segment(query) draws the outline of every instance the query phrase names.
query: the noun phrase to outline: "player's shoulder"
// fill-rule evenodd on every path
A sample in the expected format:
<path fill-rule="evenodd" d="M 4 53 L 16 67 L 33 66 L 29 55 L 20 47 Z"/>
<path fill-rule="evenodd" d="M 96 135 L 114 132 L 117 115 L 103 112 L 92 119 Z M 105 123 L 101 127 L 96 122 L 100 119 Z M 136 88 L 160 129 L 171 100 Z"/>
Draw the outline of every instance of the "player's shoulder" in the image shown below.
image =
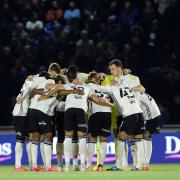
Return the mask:
<path fill-rule="evenodd" d="M 53 79 L 47 79 L 47 82 L 50 83 L 55 84 L 55 80 Z"/>
<path fill-rule="evenodd" d="M 131 74 L 128 74 L 123 76 L 125 78 L 123 79 L 133 80 L 134 81 L 139 80 L 139 77 Z"/>
<path fill-rule="evenodd" d="M 88 77 L 88 74 L 81 72 L 80 71 L 77 75 L 77 79 L 78 79 L 84 82 Z"/>

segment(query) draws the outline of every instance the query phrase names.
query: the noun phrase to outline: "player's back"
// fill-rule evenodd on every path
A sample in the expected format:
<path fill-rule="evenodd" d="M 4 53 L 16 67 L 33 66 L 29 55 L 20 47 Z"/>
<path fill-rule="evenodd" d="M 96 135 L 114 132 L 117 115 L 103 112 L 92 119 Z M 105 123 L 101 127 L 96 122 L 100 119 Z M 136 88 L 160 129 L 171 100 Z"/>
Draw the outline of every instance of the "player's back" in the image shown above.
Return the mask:
<path fill-rule="evenodd" d="M 117 86 L 111 86 L 112 98 L 117 105 L 119 110 L 123 117 L 126 117 L 133 114 L 142 113 L 141 107 L 140 106 L 136 98 L 130 89 L 131 88 L 121 85 Z"/>
<path fill-rule="evenodd" d="M 153 119 L 161 114 L 157 104 L 153 98 L 151 96 L 146 93 L 135 93 L 135 95 L 140 105 L 143 112 L 144 119 L 147 120 Z"/>
<path fill-rule="evenodd" d="M 83 95 L 71 94 L 67 95 L 65 105 L 65 110 L 69 109 L 70 108 L 77 108 L 84 109 L 84 110 L 86 113 L 88 109 L 88 105 L 87 103 L 89 95 L 90 90 L 88 86 L 86 85 L 77 85 L 70 84 L 63 86 L 66 88 L 64 89 L 71 90 L 83 90 L 84 92 L 84 94 Z"/>
<path fill-rule="evenodd" d="M 30 90 L 29 92 L 29 87 L 32 85 L 33 81 L 28 81 L 30 80 L 26 79 L 25 82 L 22 87 L 19 94 L 18 93 L 18 97 L 19 99 L 20 97 L 22 102 L 20 103 L 16 103 L 14 107 L 13 112 L 12 111 L 13 116 L 26 116 L 27 114 L 28 108 L 30 103 L 29 98 Z"/>
<path fill-rule="evenodd" d="M 130 74 L 126 74 L 128 75 L 121 75 L 120 78 L 116 79 L 119 83 L 121 85 L 126 86 L 130 88 L 136 87 L 136 86 L 140 85 L 140 81 L 138 77 Z"/>
<path fill-rule="evenodd" d="M 107 101 L 110 101 L 110 97 L 108 93 L 107 92 L 103 92 L 101 89 L 100 85 L 98 85 L 94 83 L 89 83 L 88 86 L 94 93 L 97 97 L 101 98 Z M 91 113 L 102 112 L 111 112 L 111 107 L 101 106 L 93 102 L 91 102 Z"/>
<path fill-rule="evenodd" d="M 32 98 L 32 102 L 30 106 L 31 109 L 36 109 L 41 111 L 51 116 L 54 115 L 54 106 L 56 106 L 58 102 L 56 98 L 57 97 L 52 97 L 48 99 L 41 101 L 38 100 L 41 95 L 36 95 Z M 46 88 L 47 83 L 48 84 L 55 84 L 54 80 L 52 79 L 46 79 L 45 77 L 41 77 L 41 81 L 37 87 L 35 88 L 40 89 L 44 89 L 44 92 L 47 93 L 50 91 Z"/>

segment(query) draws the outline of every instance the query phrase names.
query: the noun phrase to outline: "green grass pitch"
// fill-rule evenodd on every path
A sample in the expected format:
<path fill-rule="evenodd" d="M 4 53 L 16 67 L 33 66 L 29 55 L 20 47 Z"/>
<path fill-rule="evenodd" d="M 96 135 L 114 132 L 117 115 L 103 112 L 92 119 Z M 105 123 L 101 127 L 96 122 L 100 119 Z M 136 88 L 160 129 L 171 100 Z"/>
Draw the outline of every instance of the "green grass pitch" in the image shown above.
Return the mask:
<path fill-rule="evenodd" d="M 180 180 L 180 164 L 166 164 L 164 165 L 160 164 L 158 165 L 151 165 L 151 167 L 149 171 L 143 172 L 144 171 L 138 172 L 123 171 L 121 172 L 106 172 L 108 171 L 100 172 L 61 172 L 63 173 L 55 172 L 22 172 L 24 173 L 18 172 L 14 172 L 14 170 L 13 166 L 1 166 L 0 164 L 0 180 L 62 180 L 93 180 L 91 179 L 98 180 L 149 180 Z M 104 167 L 108 169 L 109 166 Z"/>

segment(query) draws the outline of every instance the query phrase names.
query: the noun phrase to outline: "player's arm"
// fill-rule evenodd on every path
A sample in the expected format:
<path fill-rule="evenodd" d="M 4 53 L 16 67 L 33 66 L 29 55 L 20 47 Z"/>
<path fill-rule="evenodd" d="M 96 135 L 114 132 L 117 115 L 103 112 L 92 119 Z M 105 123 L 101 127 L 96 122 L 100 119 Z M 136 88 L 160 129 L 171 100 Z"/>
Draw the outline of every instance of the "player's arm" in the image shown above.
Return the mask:
<path fill-rule="evenodd" d="M 140 82 L 139 78 L 137 76 L 131 75 L 129 76 L 132 83 L 132 86 L 130 86 L 132 91 L 137 92 L 145 92 L 145 89 Z"/>
<path fill-rule="evenodd" d="M 105 100 L 100 98 L 94 94 L 92 94 L 89 98 L 90 100 L 99 105 L 104 106 L 113 107 L 113 104 Z"/>
<path fill-rule="evenodd" d="M 53 97 L 56 93 L 57 95 L 57 92 L 61 89 L 59 88 L 63 88 L 58 84 L 47 84 L 46 87 L 49 91 L 50 90 L 47 95 L 41 95 L 38 99 L 38 101 L 40 101 L 48 99 L 51 97 Z"/>
<path fill-rule="evenodd" d="M 64 89 L 64 86 L 61 84 L 50 84 L 50 83 L 46 85 L 46 88 L 49 90 L 56 89 L 54 90 Z"/>
<path fill-rule="evenodd" d="M 145 92 L 145 89 L 141 84 L 135 87 L 131 88 L 132 91 L 137 92 Z"/>
<path fill-rule="evenodd" d="M 75 90 L 60 90 L 59 89 L 58 94 L 63 95 L 75 94 L 80 95 L 84 95 L 84 91 L 83 90 L 79 90 L 77 89 Z"/>
<path fill-rule="evenodd" d="M 77 85 L 84 85 L 84 82 L 80 80 L 76 79 L 74 80 L 73 80 L 72 84 Z"/>
<path fill-rule="evenodd" d="M 82 90 L 77 90 L 79 89 L 75 90 L 70 90 L 62 89 L 62 86 L 57 86 L 55 87 L 49 91 L 50 92 L 46 95 L 42 95 L 38 100 L 40 101 L 45 100 L 55 95 L 55 94 L 66 95 L 73 94 L 84 95 L 84 91 Z"/>
<path fill-rule="evenodd" d="M 36 95 L 43 95 L 44 93 L 44 88 L 38 88 L 40 89 L 36 89 L 32 90 L 29 96 L 29 99 L 31 99 Z"/>

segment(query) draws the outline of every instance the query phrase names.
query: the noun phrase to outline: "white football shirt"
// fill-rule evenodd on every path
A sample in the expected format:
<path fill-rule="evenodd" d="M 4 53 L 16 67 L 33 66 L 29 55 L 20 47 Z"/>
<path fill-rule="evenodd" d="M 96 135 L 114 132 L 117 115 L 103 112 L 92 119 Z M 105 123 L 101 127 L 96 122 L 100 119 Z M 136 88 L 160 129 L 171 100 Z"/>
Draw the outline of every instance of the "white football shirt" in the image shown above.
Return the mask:
<path fill-rule="evenodd" d="M 129 87 L 126 87 L 122 85 L 116 86 L 111 86 L 110 85 L 102 87 L 102 90 L 108 92 L 111 96 L 114 102 L 117 106 L 120 113 L 123 117 L 126 117 L 134 114 L 141 113 L 142 113 L 141 107 L 140 107 L 139 103 L 132 92 Z"/>
<path fill-rule="evenodd" d="M 54 96 L 46 100 L 40 101 L 38 101 L 38 98 L 41 96 L 39 95 L 35 95 L 32 99 L 33 104 L 32 102 L 30 106 L 31 109 L 35 109 L 40 111 L 50 116 L 53 116 L 55 114 L 54 110 L 58 103 L 59 103 L 58 99 Z M 48 93 L 48 89 L 46 88 L 47 84 L 55 84 L 55 81 L 52 79 L 47 79 L 43 77 L 42 76 L 41 81 L 37 87 L 35 88 L 40 89 L 43 88 L 45 93 Z M 33 86 L 35 87 L 35 85 Z"/>
<path fill-rule="evenodd" d="M 149 95 L 146 93 L 141 93 L 135 92 L 137 93 L 134 93 L 140 105 L 143 112 L 144 121 L 145 120 L 151 120 L 161 115 L 160 111 L 157 104 L 153 98 Z"/>
<path fill-rule="evenodd" d="M 83 109 L 87 114 L 88 108 L 88 98 L 91 96 L 92 92 L 90 88 L 86 85 L 79 85 L 67 84 L 69 85 L 64 85 L 64 88 L 67 90 L 75 90 L 77 89 L 82 90 L 84 91 L 84 95 L 71 94 L 67 95 L 65 105 L 65 111 L 70 108 L 78 108 Z"/>
<path fill-rule="evenodd" d="M 101 89 L 101 86 L 93 83 L 89 83 L 88 85 L 92 91 L 93 91 L 96 96 L 110 102 L 110 96 L 107 92 L 103 92 Z M 95 114 L 93 113 L 102 112 L 112 112 L 111 107 L 101 106 L 91 101 L 90 102 L 90 113 Z"/>
<path fill-rule="evenodd" d="M 123 85 L 130 88 L 130 89 L 139 85 L 140 85 L 140 81 L 138 77 L 130 74 L 126 74 L 128 75 L 122 75 L 118 78 L 115 78 L 118 82 L 119 85 Z"/>
<path fill-rule="evenodd" d="M 19 97 L 21 98 L 22 103 L 18 104 L 16 103 L 14 107 L 13 112 L 12 111 L 13 116 L 26 116 L 27 114 L 28 108 L 30 103 L 29 96 L 29 95 L 31 91 L 29 89 L 33 83 L 33 81 L 28 81 L 30 80 L 26 79 L 25 82 L 22 87 L 18 96 Z"/>

